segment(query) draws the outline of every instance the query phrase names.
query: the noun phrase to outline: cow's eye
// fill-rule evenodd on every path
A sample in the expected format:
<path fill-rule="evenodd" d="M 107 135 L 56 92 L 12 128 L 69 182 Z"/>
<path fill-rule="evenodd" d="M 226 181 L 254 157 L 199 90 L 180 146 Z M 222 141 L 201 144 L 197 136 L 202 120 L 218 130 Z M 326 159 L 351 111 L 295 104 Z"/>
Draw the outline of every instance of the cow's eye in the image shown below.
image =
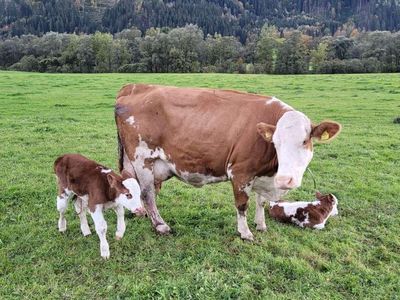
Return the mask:
<path fill-rule="evenodd" d="M 306 145 L 308 141 L 309 140 L 304 140 L 303 143 L 303 145 Z"/>
<path fill-rule="evenodd" d="M 125 194 L 128 199 L 131 199 L 132 197 L 133 196 L 129 193 L 128 193 L 126 194 Z"/>

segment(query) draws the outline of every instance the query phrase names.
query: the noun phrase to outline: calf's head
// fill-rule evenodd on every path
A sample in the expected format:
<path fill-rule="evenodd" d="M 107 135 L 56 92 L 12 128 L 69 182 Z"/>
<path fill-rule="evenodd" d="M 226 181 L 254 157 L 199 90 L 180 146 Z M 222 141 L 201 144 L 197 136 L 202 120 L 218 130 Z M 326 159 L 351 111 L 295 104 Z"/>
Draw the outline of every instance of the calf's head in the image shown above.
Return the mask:
<path fill-rule="evenodd" d="M 124 170 L 120 176 L 112 173 L 107 174 L 107 179 L 110 185 L 110 187 L 116 191 L 116 195 L 115 202 L 122 205 L 127 209 L 134 213 L 143 211 L 143 207 L 141 201 L 141 191 L 138 183 L 136 179 L 134 179 L 132 175 L 128 172 Z"/>
<path fill-rule="evenodd" d="M 270 124 L 260 123 L 257 124 L 258 133 L 268 142 L 273 143 L 276 150 L 278 161 L 278 170 L 275 179 L 275 186 L 279 189 L 293 189 L 301 185 L 303 175 L 313 156 L 313 143 L 312 139 L 322 142 L 329 142 L 339 134 L 341 127 L 339 123 L 328 121 L 323 122 L 317 125 L 313 125 L 309 119 L 303 113 L 296 111 L 288 111 L 281 117 L 275 126 Z"/>
<path fill-rule="evenodd" d="M 332 210 L 330 214 L 330 216 L 334 216 L 338 215 L 338 211 L 337 207 L 338 203 L 338 199 L 332 194 L 321 194 L 318 190 L 316 193 L 316 197 L 322 204 L 326 204 L 327 205 L 332 206 Z"/>

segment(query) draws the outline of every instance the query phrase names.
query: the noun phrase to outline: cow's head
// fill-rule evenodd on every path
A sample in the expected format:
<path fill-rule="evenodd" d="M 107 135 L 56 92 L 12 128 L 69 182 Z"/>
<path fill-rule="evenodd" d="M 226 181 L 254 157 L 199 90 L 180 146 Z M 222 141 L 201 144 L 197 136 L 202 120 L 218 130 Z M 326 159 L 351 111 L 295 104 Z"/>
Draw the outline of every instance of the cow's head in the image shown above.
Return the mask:
<path fill-rule="evenodd" d="M 312 138 L 320 142 L 329 142 L 338 135 L 342 126 L 338 123 L 330 121 L 325 121 L 317 125 L 313 125 L 309 119 L 302 113 L 297 111 L 288 111 L 281 117 L 275 126 L 263 123 L 257 124 L 258 133 L 268 142 L 272 142 L 276 149 L 278 161 L 278 170 L 275 179 L 275 186 L 280 189 L 293 189 L 301 185 L 303 175 L 313 156 L 313 147 Z"/>
<path fill-rule="evenodd" d="M 107 179 L 109 183 L 111 188 L 115 190 L 116 194 L 115 202 L 123 206 L 134 213 L 141 212 L 143 208 L 140 197 L 141 193 L 140 187 L 136 179 L 128 172 L 124 170 L 120 176 L 114 173 L 107 174 Z"/>

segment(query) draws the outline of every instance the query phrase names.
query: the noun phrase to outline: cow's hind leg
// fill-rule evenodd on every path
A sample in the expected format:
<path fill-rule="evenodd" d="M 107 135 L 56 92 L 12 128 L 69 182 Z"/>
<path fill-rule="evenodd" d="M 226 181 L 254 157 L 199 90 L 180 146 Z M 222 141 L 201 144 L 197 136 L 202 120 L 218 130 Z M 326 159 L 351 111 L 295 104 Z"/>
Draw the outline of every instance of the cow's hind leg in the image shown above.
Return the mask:
<path fill-rule="evenodd" d="M 160 215 L 157 208 L 155 200 L 156 198 L 156 193 L 154 175 L 152 166 L 151 168 L 144 167 L 135 162 L 134 163 L 135 170 L 140 183 L 142 200 L 147 212 L 148 217 L 149 216 L 154 227 L 159 234 L 167 234 L 170 232 L 170 228 L 165 222 Z"/>
<path fill-rule="evenodd" d="M 266 201 L 267 200 L 263 197 L 257 194 L 256 197 L 256 204 L 255 219 L 256 229 L 259 231 L 266 231 L 267 227 L 265 221 L 265 212 L 264 208 Z"/>

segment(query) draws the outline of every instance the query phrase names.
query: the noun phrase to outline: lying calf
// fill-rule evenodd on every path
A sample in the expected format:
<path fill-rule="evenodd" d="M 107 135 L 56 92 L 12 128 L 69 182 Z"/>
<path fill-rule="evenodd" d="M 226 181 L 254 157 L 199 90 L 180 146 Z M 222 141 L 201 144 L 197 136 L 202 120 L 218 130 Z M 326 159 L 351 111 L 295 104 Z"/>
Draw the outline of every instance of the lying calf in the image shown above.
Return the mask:
<path fill-rule="evenodd" d="M 54 168 L 57 178 L 58 187 L 57 208 L 60 213 L 60 217 L 58 223 L 59 232 L 65 232 L 66 226 L 65 212 L 70 198 L 75 199 L 75 209 L 80 219 L 82 233 L 85 237 L 91 233 L 86 217 L 86 212 L 88 207 L 95 225 L 95 228 L 100 240 L 100 246 L 101 256 L 106 259 L 110 257 L 109 246 L 106 238 L 107 224 L 103 215 L 103 210 L 107 208 L 113 208 L 117 215 L 117 224 L 116 239 L 122 239 L 126 227 L 124 219 L 124 207 L 135 213 L 143 209 L 140 198 L 140 188 L 136 180 L 133 176 L 126 171 L 122 172 L 122 177 L 105 167 L 78 154 L 67 154 L 55 159 Z"/>
<path fill-rule="evenodd" d="M 286 202 L 282 201 L 276 202 L 270 202 L 269 215 L 281 222 L 293 223 L 301 227 L 308 227 L 318 229 L 322 229 L 325 227 L 325 223 L 330 216 L 334 216 L 338 214 L 337 206 L 338 200 L 333 194 L 322 195 L 322 194 L 316 191 L 316 196 L 317 200 L 312 202 Z"/>

